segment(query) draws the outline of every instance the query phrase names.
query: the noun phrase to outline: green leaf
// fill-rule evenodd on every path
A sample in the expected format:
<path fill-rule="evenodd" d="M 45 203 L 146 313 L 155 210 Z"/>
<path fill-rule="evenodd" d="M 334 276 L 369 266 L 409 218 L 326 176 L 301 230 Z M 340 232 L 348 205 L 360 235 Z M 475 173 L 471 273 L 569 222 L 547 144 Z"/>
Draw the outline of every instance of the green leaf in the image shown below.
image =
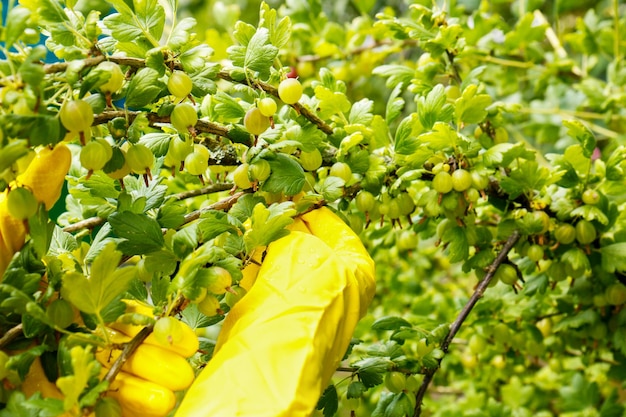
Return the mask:
<path fill-rule="evenodd" d="M 278 48 L 269 43 L 269 31 L 265 28 L 259 28 L 248 42 L 246 46 L 233 46 L 228 49 L 230 57 L 233 62 L 233 65 L 241 67 L 247 70 L 258 72 L 260 78 L 267 79 L 270 74 L 270 70 L 274 60 L 278 54 Z"/>
<path fill-rule="evenodd" d="M 351 108 L 350 102 L 344 93 L 340 92 L 334 92 L 322 85 L 317 85 L 314 90 L 315 97 L 319 100 L 318 109 L 319 107 L 319 116 L 324 119 L 334 115 L 342 114 L 349 111 Z"/>
<path fill-rule="evenodd" d="M 164 275 L 169 281 L 169 276 L 175 272 L 177 265 L 177 258 L 170 250 L 161 250 L 156 252 L 153 252 L 145 256 L 145 262 L 144 264 L 147 271 L 159 277 Z"/>
<path fill-rule="evenodd" d="M 510 172 L 508 177 L 501 178 L 500 185 L 503 190 L 509 193 L 509 198 L 514 199 L 523 193 L 535 190 L 541 190 L 546 184 L 551 171 L 546 167 L 539 167 L 538 161 L 529 161 L 525 160 L 520 162 L 518 167 Z"/>
<path fill-rule="evenodd" d="M 208 317 L 202 314 L 198 309 L 197 304 L 191 304 L 182 311 L 182 318 L 184 322 L 194 329 L 199 328 L 204 328 L 212 325 L 216 323 L 215 317 Z M 219 315 L 220 321 L 226 316 L 223 315 Z"/>
<path fill-rule="evenodd" d="M 403 327 L 407 327 L 411 328 L 413 326 L 409 322 L 404 319 L 400 317 L 392 316 L 388 316 L 377 319 L 371 326 L 372 330 L 397 330 Z"/>
<path fill-rule="evenodd" d="M 370 357 L 357 361 L 351 365 L 358 368 L 357 372 L 362 383 L 368 388 L 381 384 L 383 381 L 383 376 L 393 364 L 393 362 L 387 358 L 383 357 Z"/>
<path fill-rule="evenodd" d="M 237 221 L 228 214 L 222 211 L 211 210 L 203 213 L 197 225 L 198 230 L 200 234 L 202 242 L 206 242 L 220 235 L 225 232 L 238 233 L 240 229 L 231 222 Z"/>
<path fill-rule="evenodd" d="M 358 124 L 369 125 L 373 118 L 373 114 L 372 114 L 374 103 L 372 100 L 366 99 L 362 99 L 353 104 L 349 115 L 348 119 L 351 124 Z"/>
<path fill-rule="evenodd" d="M 196 75 L 205 74 L 204 77 L 210 78 L 214 79 L 220 67 L 218 64 L 209 62 L 213 53 L 213 49 L 206 45 L 198 45 L 183 52 L 179 58 L 184 70 L 192 75 L 195 85 L 196 81 Z"/>
<path fill-rule="evenodd" d="M 265 200 L 262 197 L 251 194 L 246 194 L 237 200 L 237 203 L 233 206 L 229 212 L 229 214 L 237 219 L 241 222 L 245 222 L 245 220 L 252 216 L 254 209 L 257 204 L 263 204 Z"/>
<path fill-rule="evenodd" d="M 581 217 L 589 221 L 597 220 L 601 224 L 605 226 L 609 224 L 609 219 L 600 207 L 591 205 L 581 205 L 572 210 L 570 215 L 574 218 L 577 217 Z"/>
<path fill-rule="evenodd" d="M 160 181 L 152 181 L 147 188 L 140 176 L 135 177 L 131 176 L 127 176 L 124 180 L 126 191 L 132 195 L 133 205 L 140 205 L 140 201 L 144 201 L 144 206 L 139 210 L 132 210 L 138 212 L 144 212 L 161 206 L 165 199 L 165 195 L 168 190 L 167 186 L 160 183 Z M 121 193 L 120 197 L 125 193 Z"/>
<path fill-rule="evenodd" d="M 122 212 L 117 212 L 109 216 L 109 222 L 116 235 L 125 240 L 119 244 L 119 248 L 126 254 L 130 255 L 145 254 L 159 250 L 164 246 L 164 240 L 161 228 L 157 221 L 144 214 L 138 214 L 127 211 Z"/>
<path fill-rule="evenodd" d="M 273 205 L 268 208 L 261 204 L 255 204 L 251 218 L 251 228 L 244 235 L 244 240 L 247 254 L 257 247 L 268 245 L 271 242 L 289 234 L 290 232 L 284 228 L 293 222 L 293 217 L 296 213 L 292 202 L 285 202 Z"/>
<path fill-rule="evenodd" d="M 442 237 L 442 242 L 446 244 L 450 262 L 456 262 L 464 260 L 469 256 L 469 245 L 464 227 L 454 226 L 445 232 Z"/>
<path fill-rule="evenodd" d="M 559 393 L 561 398 L 561 406 L 563 411 L 579 411 L 588 408 L 595 408 L 598 404 L 600 397 L 599 389 L 595 382 L 590 382 L 580 373 L 576 373 L 570 380 L 570 384 L 559 389 Z"/>
<path fill-rule="evenodd" d="M 5 130 L 5 134 L 18 138 L 27 138 L 32 146 L 53 144 L 57 143 L 61 140 L 60 131 L 60 125 L 59 118 L 49 115 L 43 114 L 29 115 L 5 114 L 0 117 L 0 122 Z"/>
<path fill-rule="evenodd" d="M 271 167 L 271 175 L 265 182 L 262 187 L 264 191 L 280 193 L 281 192 L 288 196 L 292 196 L 299 193 L 304 186 L 305 180 L 304 170 L 302 169 L 301 165 L 287 155 L 281 153 L 276 155 L 273 159 L 268 159 Z"/>
<path fill-rule="evenodd" d="M 401 96 L 402 92 L 403 84 L 398 84 L 392 91 L 388 99 L 386 107 L 385 118 L 388 124 L 393 123 L 401 113 L 404 108 L 405 104 L 405 100 Z"/>
<path fill-rule="evenodd" d="M 171 49 L 176 50 L 186 46 L 189 43 L 193 33 L 192 31 L 196 24 L 197 23 L 195 19 L 191 17 L 186 17 L 179 20 L 173 28 L 168 40 L 168 44 Z"/>
<path fill-rule="evenodd" d="M 20 67 L 18 72 L 24 82 L 32 86 L 35 90 L 39 89 L 45 75 L 45 72 L 42 66 L 37 63 L 45 59 L 47 51 L 43 45 L 36 45 L 30 52 L 24 63 Z"/>
<path fill-rule="evenodd" d="M 528 296 L 532 296 L 536 294 L 536 293 L 543 294 L 545 293 L 549 286 L 549 280 L 548 276 L 544 273 L 545 274 L 540 274 L 536 276 L 526 280 L 524 285 L 523 294 Z"/>
<path fill-rule="evenodd" d="M 483 121 L 487 115 L 487 111 L 486 109 L 492 102 L 491 96 L 487 94 L 476 94 L 478 89 L 478 85 L 471 84 L 466 87 L 463 92 L 461 97 L 456 100 L 455 105 L 455 112 L 458 125 L 467 124 L 479 123 Z"/>
<path fill-rule="evenodd" d="M 404 65 L 383 65 L 375 68 L 372 73 L 387 78 L 387 87 L 396 89 L 399 89 L 397 96 L 401 94 L 402 85 L 410 85 L 415 75 L 415 70 Z"/>
<path fill-rule="evenodd" d="M 116 13 L 108 16 L 103 20 L 107 28 L 111 30 L 112 37 L 121 42 L 130 42 L 135 39 L 139 38 L 143 38 L 143 32 L 141 28 L 137 26 L 133 18 L 132 14 L 126 14 Z"/>
<path fill-rule="evenodd" d="M 331 384 L 324 391 L 316 406 L 316 410 L 323 410 L 324 417 L 330 417 L 334 416 L 338 409 L 338 403 L 339 403 L 337 391 L 335 385 Z"/>
<path fill-rule="evenodd" d="M 430 91 L 426 97 L 422 96 L 417 98 L 417 114 L 421 124 L 424 128 L 428 130 L 432 129 L 436 122 L 450 122 L 454 113 L 454 108 L 450 104 L 446 103 L 447 98 L 443 84 L 438 84 Z"/>
<path fill-rule="evenodd" d="M 386 411 L 388 407 L 395 398 L 395 394 L 391 393 L 392 392 L 383 391 L 379 400 L 376 405 L 376 407 L 372 413 L 370 417 L 387 417 Z"/>
<path fill-rule="evenodd" d="M 501 143 L 493 146 L 483 153 L 483 161 L 486 167 L 507 166 L 517 159 L 535 160 L 535 153 L 531 150 L 528 149 L 524 143 L 513 144 L 509 143 Z"/>
<path fill-rule="evenodd" d="M 347 398 L 360 398 L 367 390 L 367 389 L 363 383 L 359 381 L 353 381 L 348 385 L 347 392 Z"/>
<path fill-rule="evenodd" d="M 396 153 L 404 155 L 409 155 L 415 152 L 419 146 L 419 140 L 413 135 L 415 134 L 414 129 L 416 123 L 417 117 L 414 113 L 413 115 L 408 116 L 401 121 L 396 131 L 394 141 L 394 149 Z"/>
<path fill-rule="evenodd" d="M 166 204 L 160 207 L 157 216 L 157 221 L 161 227 L 170 229 L 174 229 L 179 227 L 184 224 L 185 216 L 187 209 L 185 205 L 181 203 L 169 203 L 171 204 Z"/>
<path fill-rule="evenodd" d="M 238 122 L 244 117 L 246 112 L 239 102 L 229 95 L 221 91 L 219 91 L 211 98 L 215 104 L 215 113 L 219 116 L 220 120 L 225 121 Z"/>
<path fill-rule="evenodd" d="M 448 123 L 436 122 L 431 131 L 422 134 L 418 136 L 418 141 L 429 146 L 428 147 L 436 151 L 441 151 L 446 149 L 455 148 L 457 145 L 458 134 L 452 128 Z"/>
<path fill-rule="evenodd" d="M 615 330 L 612 335 L 612 342 L 615 346 L 615 347 L 622 355 L 626 355 L 626 328 L 622 325 Z"/>
<path fill-rule="evenodd" d="M 276 10 L 271 8 L 266 2 L 262 2 L 260 10 L 260 21 L 259 26 L 263 27 L 268 29 L 271 44 L 272 44 L 278 48 L 284 47 L 288 42 L 291 35 L 292 26 L 291 19 L 287 16 L 282 17 L 277 23 L 276 18 L 277 14 Z"/>
<path fill-rule="evenodd" d="M 134 267 L 118 267 L 122 257 L 122 253 L 116 250 L 114 243 L 108 243 L 91 264 L 89 278 L 78 272 L 70 272 L 64 275 L 63 279 L 62 294 L 81 311 L 90 314 L 98 314 L 127 289 L 136 272 Z"/>
<path fill-rule="evenodd" d="M 50 245 L 49 253 L 54 256 L 58 256 L 62 253 L 72 252 L 74 250 L 78 248 L 78 243 L 75 237 L 71 234 L 63 231 L 61 227 L 55 226 L 54 228 Z"/>
<path fill-rule="evenodd" d="M 55 225 L 49 221 L 48 213 L 43 205 L 41 205 L 38 211 L 35 215 L 28 219 L 28 223 L 31 237 L 31 245 L 36 255 L 41 259 L 48 251 L 53 234 Z"/>
<path fill-rule="evenodd" d="M 6 46 L 11 47 L 15 43 L 24 32 L 27 26 L 27 22 L 31 15 L 31 13 L 26 7 L 18 6 L 9 10 L 6 19 L 6 26 L 4 29 L 4 39 Z"/>
<path fill-rule="evenodd" d="M 612 273 L 616 271 L 622 272 L 626 271 L 626 242 L 621 242 L 613 244 L 604 246 L 600 249 L 602 257 L 602 268 L 606 271 Z"/>
<path fill-rule="evenodd" d="M 239 43 L 244 46 L 248 45 L 254 35 L 256 34 L 257 30 L 254 26 L 248 23 L 241 21 L 237 21 L 235 25 L 235 29 L 232 35 L 235 39 Z M 238 65 L 241 67 L 243 65 Z"/>
<path fill-rule="evenodd" d="M 583 151 L 583 155 L 587 158 L 591 158 L 596 147 L 596 141 L 592 131 L 586 126 L 581 122 L 577 120 L 564 120 L 563 125 L 568 128 L 567 134 L 572 137 L 579 141 L 582 147 Z"/>
<path fill-rule="evenodd" d="M 172 238 L 172 242 L 171 245 L 174 252 L 179 258 L 184 258 L 192 253 L 198 244 L 198 227 L 197 223 L 193 223 L 186 226 L 177 231 Z"/>
<path fill-rule="evenodd" d="M 316 186 L 316 190 L 322 195 L 325 200 L 329 202 L 334 201 L 340 198 L 344 195 L 344 187 L 345 183 L 343 179 L 337 177 L 331 176 L 327 176 L 322 183 Z"/>
<path fill-rule="evenodd" d="M 20 158 L 26 155 L 29 149 L 25 140 L 15 140 L 2 147 L 0 154 L 0 173 L 8 168 Z"/>
<path fill-rule="evenodd" d="M 14 389 L 9 395 L 8 400 L 0 412 L 0 417 L 39 417 L 39 411 L 28 402 L 23 392 Z M 40 395 L 40 393 L 36 393 L 35 395 Z"/>
<path fill-rule="evenodd" d="M 146 146 L 153 152 L 156 157 L 160 157 L 166 155 L 172 136 L 173 135 L 169 134 L 160 132 L 154 132 L 152 133 L 148 133 L 142 136 L 139 143 Z"/>
<path fill-rule="evenodd" d="M 100 367 L 92 354 L 90 346 L 84 347 L 79 345 L 71 348 L 70 352 L 72 368 L 74 373 L 71 375 L 61 377 L 57 379 L 56 384 L 64 396 L 64 409 L 69 410 L 73 407 L 78 405 L 80 395 L 87 386 L 91 378 L 99 372 Z"/>
<path fill-rule="evenodd" d="M 600 411 L 600 417 L 621 417 L 624 415 L 625 407 L 622 405 L 617 393 L 617 390 L 613 390 L 605 400 L 602 404 Z"/>
<path fill-rule="evenodd" d="M 158 72 L 153 69 L 145 67 L 139 70 L 131 80 L 128 86 L 126 94 L 126 105 L 130 108 L 140 108 L 152 103 L 164 88 L 164 84 L 159 80 L 160 76 Z"/>
<path fill-rule="evenodd" d="M 598 313 L 592 310 L 584 310 L 578 313 L 567 317 L 559 321 L 554 327 L 554 331 L 557 332 L 564 330 L 571 329 L 577 329 L 583 327 L 583 326 L 597 323 L 600 319 Z"/>

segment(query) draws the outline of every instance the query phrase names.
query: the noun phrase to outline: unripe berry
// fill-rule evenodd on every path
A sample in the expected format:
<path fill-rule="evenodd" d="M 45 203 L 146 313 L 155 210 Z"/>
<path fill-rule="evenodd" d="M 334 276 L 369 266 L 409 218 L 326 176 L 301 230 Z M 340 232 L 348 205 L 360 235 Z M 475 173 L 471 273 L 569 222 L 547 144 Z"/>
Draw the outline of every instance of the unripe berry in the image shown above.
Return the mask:
<path fill-rule="evenodd" d="M 277 105 L 275 101 L 273 99 L 269 97 L 265 97 L 258 102 L 258 108 L 262 115 L 266 117 L 271 117 L 276 113 L 277 109 Z"/>
<path fill-rule="evenodd" d="M 261 134 L 267 130 L 270 126 L 270 121 L 268 117 L 263 115 L 257 106 L 249 109 L 246 113 L 244 117 L 244 126 L 247 131 L 253 135 L 257 136 Z"/>
<path fill-rule="evenodd" d="M 179 99 L 182 99 L 188 96 L 191 92 L 193 87 L 193 83 L 191 78 L 185 72 L 178 70 L 174 70 L 170 76 L 167 83 L 168 91 L 174 96 Z"/>
<path fill-rule="evenodd" d="M 284 103 L 289 104 L 293 104 L 299 101 L 303 93 L 303 88 L 301 84 L 297 79 L 293 78 L 287 78 L 280 83 L 278 89 L 278 93 L 280 98 Z"/>
<path fill-rule="evenodd" d="M 99 64 L 97 68 L 101 69 L 109 73 L 110 75 L 109 79 L 105 83 L 100 86 L 100 91 L 106 94 L 112 94 L 118 92 L 122 88 L 124 80 L 124 75 L 119 65 L 113 62 L 108 61 L 104 61 Z"/>

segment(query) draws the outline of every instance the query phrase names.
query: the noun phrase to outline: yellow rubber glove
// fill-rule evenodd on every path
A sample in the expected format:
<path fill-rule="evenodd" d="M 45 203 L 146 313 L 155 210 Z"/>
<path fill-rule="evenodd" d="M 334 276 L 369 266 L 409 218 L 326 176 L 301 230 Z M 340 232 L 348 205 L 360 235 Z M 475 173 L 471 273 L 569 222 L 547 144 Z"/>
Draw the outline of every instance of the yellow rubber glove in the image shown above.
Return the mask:
<path fill-rule="evenodd" d="M 214 355 L 187 392 L 175 416 L 180 417 L 303 417 L 311 415 L 321 394 L 328 384 L 349 345 L 355 327 L 375 293 L 374 264 L 356 235 L 328 209 L 322 208 L 307 214 L 295 222 L 289 235 L 270 244 L 263 262 L 254 280 L 254 271 L 247 273 L 246 282 L 251 286 L 247 294 L 235 305 L 226 318 L 215 348 Z"/>
<path fill-rule="evenodd" d="M 199 348 L 198 339 L 193 329 L 181 322 L 182 338 L 175 343 L 163 345 L 151 333 L 126 362 L 111 384 L 107 395 L 116 399 L 122 407 L 123 417 L 164 417 L 176 406 L 176 397 L 174 392 L 184 390 L 190 386 L 194 378 L 194 370 L 185 358 L 192 356 Z M 113 343 L 126 343 L 141 330 L 142 326 L 113 323 L 108 331 Z M 121 350 L 113 349 L 101 349 L 96 352 L 96 359 L 108 370 L 120 355 Z M 126 300 L 127 312 L 137 313 L 152 316 L 152 309 L 137 302 Z"/>
<path fill-rule="evenodd" d="M 198 338 L 192 328 L 181 322 L 182 338 L 173 344 L 163 345 L 151 334 L 136 350 L 125 363 L 121 371 L 116 376 L 105 395 L 116 399 L 122 408 L 122 417 L 164 417 L 175 407 L 177 399 L 174 391 L 184 390 L 190 386 L 194 377 L 194 371 L 185 358 L 192 356 L 199 348 Z M 38 392 L 45 398 L 64 399 L 63 395 L 54 382 L 49 381 L 45 375 L 39 358 L 36 358 L 20 388 L 28 398 Z M 126 343 L 141 330 L 143 326 L 136 326 L 114 322 L 107 330 L 107 336 L 112 343 L 119 345 Z M 95 357 L 103 366 L 101 377 L 105 375 L 122 352 L 118 349 L 98 349 Z M 152 309 L 133 301 L 126 301 L 128 307 L 126 311 L 152 316 Z M 62 417 L 72 417 L 69 412 L 62 415 Z"/>
<path fill-rule="evenodd" d="M 65 178 L 71 164 L 71 153 L 68 147 L 61 143 L 52 148 L 44 147 L 39 151 L 30 163 L 24 173 L 20 174 L 11 186 L 20 186 L 28 188 L 39 202 L 44 204 L 48 211 L 53 206 L 60 196 Z M 9 213 L 6 203 L 7 192 L 0 193 L 0 280 L 13 256 L 17 252 L 22 248 L 25 242 L 27 231 L 24 222 L 13 218 Z"/>

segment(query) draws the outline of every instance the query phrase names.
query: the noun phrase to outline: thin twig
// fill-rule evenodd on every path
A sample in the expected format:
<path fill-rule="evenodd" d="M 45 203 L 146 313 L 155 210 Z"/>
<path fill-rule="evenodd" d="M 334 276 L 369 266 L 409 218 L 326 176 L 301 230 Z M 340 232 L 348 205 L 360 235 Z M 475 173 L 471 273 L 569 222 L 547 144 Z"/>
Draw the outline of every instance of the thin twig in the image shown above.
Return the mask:
<path fill-rule="evenodd" d="M 141 68 L 146 66 L 144 59 L 115 56 L 104 57 L 99 55 L 99 57 L 87 58 L 82 61 L 84 67 L 92 67 L 97 65 L 105 60 L 115 62 L 121 65 L 130 66 L 134 68 Z M 218 73 L 218 78 L 234 83 L 240 83 L 254 88 L 258 88 L 278 98 L 278 93 L 277 88 L 270 84 L 259 80 L 254 80 L 250 84 L 245 80 L 237 81 L 233 79 L 228 71 L 223 70 Z M 293 106 L 296 110 L 325 133 L 329 135 L 333 134 L 333 128 L 317 116 L 309 109 L 296 102 Z M 195 128 L 200 132 L 211 133 L 224 137 L 228 137 L 229 128 L 207 121 L 199 121 Z M 44 65 L 44 72 L 49 73 L 56 73 L 65 71 L 68 67 L 68 63 L 56 63 Z M 115 117 L 124 116 L 125 112 L 113 117 L 109 117 L 114 113 L 106 111 L 95 117 L 94 124 L 100 124 Z M 163 120 L 169 121 L 169 118 L 163 118 L 152 113 L 147 113 L 151 123 Z M 140 112 L 128 112 L 129 117 L 134 117 Z M 181 69 L 180 64 L 175 64 L 174 68 Z"/>
<path fill-rule="evenodd" d="M 79 231 L 85 229 L 93 229 L 98 226 L 102 225 L 106 220 L 106 219 L 99 217 L 92 217 L 85 219 L 67 226 L 62 229 L 64 232 L 71 233 Z"/>
<path fill-rule="evenodd" d="M 209 194 L 217 192 L 226 191 L 232 189 L 233 185 L 226 183 L 221 183 L 217 184 L 213 184 L 203 188 L 179 193 L 172 196 L 177 200 L 181 200 L 201 195 Z M 242 193 L 238 194 L 233 202 L 233 195 L 225 199 L 226 200 L 219 201 L 203 209 L 189 213 L 185 218 L 185 223 L 187 223 L 198 218 L 203 211 L 210 210 L 224 210 L 230 208 L 236 201 Z M 62 229 L 64 232 L 71 233 L 86 229 L 92 229 L 106 222 L 106 218 L 96 217 L 91 217 L 67 226 Z"/>
<path fill-rule="evenodd" d="M 95 114 L 93 125 L 103 124 L 118 117 L 127 118 L 130 124 L 140 114 L 145 113 L 151 126 L 157 123 L 170 123 L 170 116 L 159 116 L 158 114 L 150 112 L 114 110 L 106 110 L 96 116 Z M 199 120 L 194 127 L 197 132 L 213 134 L 230 139 L 230 134 L 231 130 L 229 127 L 205 120 Z"/>
<path fill-rule="evenodd" d="M 135 335 L 131 341 L 126 344 L 120 355 L 113 364 L 102 381 L 107 381 L 110 383 L 114 380 L 117 374 L 121 371 L 122 367 L 134 352 L 153 331 L 153 325 L 151 324 L 144 327 L 140 332 Z"/>
<path fill-rule="evenodd" d="M 218 73 L 218 78 L 234 83 L 238 83 L 251 86 L 249 87 L 256 87 L 275 97 L 279 97 L 277 88 L 270 84 L 259 80 L 252 81 L 252 85 L 245 80 L 238 81 L 233 79 L 228 71 L 223 70 Z M 321 119 L 309 109 L 299 103 L 296 103 L 291 106 L 300 114 L 301 114 L 312 123 L 317 126 L 320 130 L 328 135 L 333 134 L 333 128 Z"/>
<path fill-rule="evenodd" d="M 174 195 L 173 194 L 173 198 L 177 200 L 182 200 L 202 195 L 225 191 L 232 189 L 233 184 L 229 183 L 218 183 L 216 184 L 212 184 L 202 188 L 198 189 L 185 191 Z"/>
<path fill-rule="evenodd" d="M 201 209 L 192 212 L 186 215 L 184 223 L 188 223 L 197 219 L 204 213 L 211 210 L 222 210 L 224 211 L 230 209 L 237 201 L 241 197 L 246 193 L 242 191 L 236 193 L 229 197 L 223 200 L 219 201 Z"/>
<path fill-rule="evenodd" d="M 468 316 L 489 285 L 497 269 L 507 258 L 508 254 L 514 246 L 520 237 L 520 233 L 516 229 L 509 237 L 496 258 L 489 267 L 484 278 L 479 284 L 472 295 L 455 320 L 452 324 L 448 333 L 441 345 L 441 349 L 444 353 L 448 352 L 450 344 Z M 440 366 L 442 360 L 439 360 L 437 366 L 428 370 L 424 375 L 424 379 L 416 395 L 416 402 L 413 417 L 417 417 L 421 415 L 422 407 L 422 402 L 429 385 Z"/>
<path fill-rule="evenodd" d="M 15 326 L 7 331 L 0 339 L 0 349 L 7 345 L 17 337 L 23 333 L 23 327 L 22 323 L 20 323 Z"/>

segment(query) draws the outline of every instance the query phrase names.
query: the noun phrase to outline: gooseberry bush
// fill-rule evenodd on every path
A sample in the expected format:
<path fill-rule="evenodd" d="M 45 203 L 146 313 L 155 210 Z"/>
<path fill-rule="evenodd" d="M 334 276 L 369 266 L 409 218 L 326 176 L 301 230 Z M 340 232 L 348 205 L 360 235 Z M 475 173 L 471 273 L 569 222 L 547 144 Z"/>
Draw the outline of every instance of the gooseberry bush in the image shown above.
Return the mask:
<path fill-rule="evenodd" d="M 201 350 L 190 361 L 199 368 L 209 359 L 220 322 L 245 291 L 239 285 L 242 267 L 254 261 L 255 250 L 280 237 L 296 214 L 327 204 L 361 236 L 377 264 L 377 297 L 358 327 L 346 359 L 319 401 L 317 413 L 326 416 L 624 416 L 626 395 L 626 75 L 626 5 L 617 0 L 597 2 L 479 1 L 348 1 L 294 0 L 240 7 L 213 1 L 186 5 L 152 0 L 73 2 L 34 0 L 3 5 L 0 71 L 0 186 L 29 227 L 28 242 L 13 258 L 0 284 L 0 408 L 0 415 L 55 415 L 68 410 L 93 410 L 108 381 L 76 371 L 68 405 L 36 396 L 26 399 L 14 390 L 36 356 L 53 377 L 69 342 L 99 345 L 97 329 L 116 320 L 153 326 L 157 337 L 169 343 L 177 336 L 177 319 L 190 325 L 201 338 Z M 32 158 L 34 149 L 65 142 L 74 153 L 64 196 L 49 212 L 14 182 Z M 159 319 L 125 313 L 124 298 L 149 302 Z M 73 321 L 78 313 L 85 326 Z"/>

